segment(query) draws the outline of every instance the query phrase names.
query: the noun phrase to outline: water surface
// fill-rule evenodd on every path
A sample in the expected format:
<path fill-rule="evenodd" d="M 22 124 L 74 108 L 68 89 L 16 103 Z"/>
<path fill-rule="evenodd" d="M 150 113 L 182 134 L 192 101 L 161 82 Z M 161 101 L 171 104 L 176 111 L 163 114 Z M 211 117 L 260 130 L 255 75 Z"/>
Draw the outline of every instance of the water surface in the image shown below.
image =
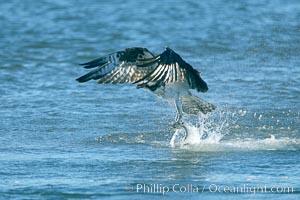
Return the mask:
<path fill-rule="evenodd" d="M 72 1 L 68 0 L 42 1 L 12 1 L 0 2 L 0 81 L 0 178 L 0 199 L 139 199 L 143 198 L 160 199 L 254 199 L 299 199 L 300 167 L 299 157 L 300 147 L 299 137 L 300 129 L 300 3 L 296 1 L 266 1 L 159 1 Z M 147 92 L 128 85 L 123 86 L 99 85 L 94 83 L 78 84 L 74 79 L 86 72 L 76 64 L 131 46 L 143 46 L 156 53 L 162 52 L 165 46 L 169 46 L 200 71 L 209 88 L 208 93 L 197 95 L 218 106 L 218 110 L 205 118 L 200 117 L 190 121 L 192 132 L 189 145 L 180 144 L 180 131 L 174 145 L 169 144 L 175 131 L 169 129 L 175 117 L 174 108 Z M 294 192 L 243 192 L 237 193 L 213 192 L 213 185 L 235 187 L 246 185 L 250 187 L 265 186 L 269 190 L 273 187 L 292 187 Z M 191 184 L 201 190 L 197 193 L 185 192 L 169 192 L 164 195 L 158 192 L 136 191 L 138 184 L 167 186 L 171 188 L 176 184 L 184 186 Z"/>

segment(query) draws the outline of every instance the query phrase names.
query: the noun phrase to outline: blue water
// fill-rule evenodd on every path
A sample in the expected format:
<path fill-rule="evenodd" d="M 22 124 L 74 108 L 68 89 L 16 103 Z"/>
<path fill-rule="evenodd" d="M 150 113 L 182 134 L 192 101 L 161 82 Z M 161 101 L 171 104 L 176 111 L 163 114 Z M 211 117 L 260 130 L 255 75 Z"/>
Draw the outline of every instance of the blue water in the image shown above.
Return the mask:
<path fill-rule="evenodd" d="M 0 199 L 165 199 L 300 199 L 300 185 L 300 44 L 300 1 L 293 0 L 217 1 L 170 1 L 83 1 L 60 0 L 26 1 L 0 1 L 0 136 Z M 94 82 L 79 84 L 74 80 L 87 71 L 77 65 L 111 52 L 133 46 L 144 46 L 156 53 L 162 52 L 165 46 L 171 47 L 203 74 L 202 78 L 208 83 L 209 91 L 204 94 L 196 94 L 219 107 L 213 114 L 187 120 L 190 130 L 189 144 L 181 142 L 183 132 L 170 129 L 175 117 L 174 107 L 143 90 L 138 90 L 133 86 L 98 85 Z M 247 187 L 253 189 L 237 192 L 231 191 L 235 187 Z M 268 192 L 261 191 L 255 192 L 253 187 L 265 187 Z M 183 191 L 190 186 L 197 188 L 198 192 Z M 153 187 L 162 188 L 168 188 L 169 192 L 163 193 Z M 182 187 L 182 192 L 177 192 Z"/>

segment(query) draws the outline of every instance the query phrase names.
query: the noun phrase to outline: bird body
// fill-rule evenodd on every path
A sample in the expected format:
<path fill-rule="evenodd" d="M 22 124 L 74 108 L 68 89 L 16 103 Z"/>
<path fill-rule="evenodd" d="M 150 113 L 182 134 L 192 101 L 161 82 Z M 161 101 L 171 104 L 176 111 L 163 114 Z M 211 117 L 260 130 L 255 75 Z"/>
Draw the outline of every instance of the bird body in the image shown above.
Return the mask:
<path fill-rule="evenodd" d="M 208 89 L 206 82 L 200 77 L 200 73 L 189 64 L 182 59 L 178 54 L 168 47 L 164 52 L 156 56 L 146 48 L 138 47 L 132 47 L 124 50 L 115 52 L 87 63 L 82 64 L 85 68 L 93 70 L 75 80 L 79 82 L 86 82 L 90 80 L 98 80 L 98 84 L 120 84 L 129 83 L 136 84 L 138 88 L 144 88 L 162 98 L 174 103 L 177 111 L 175 122 L 177 123 L 181 123 L 183 113 L 189 114 L 208 113 L 215 109 L 215 106 L 191 94 L 189 90 L 193 89 L 199 92 L 206 92 Z"/>

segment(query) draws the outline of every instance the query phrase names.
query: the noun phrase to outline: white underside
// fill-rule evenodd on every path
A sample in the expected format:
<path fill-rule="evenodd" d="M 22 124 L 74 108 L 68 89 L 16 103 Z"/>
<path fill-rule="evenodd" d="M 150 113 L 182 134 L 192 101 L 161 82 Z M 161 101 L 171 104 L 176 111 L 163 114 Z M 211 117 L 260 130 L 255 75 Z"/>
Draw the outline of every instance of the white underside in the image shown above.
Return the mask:
<path fill-rule="evenodd" d="M 175 105 L 176 109 L 176 114 L 175 123 L 180 123 L 182 119 L 183 114 L 182 105 L 180 98 L 181 96 L 189 94 L 189 85 L 185 82 L 182 82 L 178 83 L 166 84 L 166 86 L 158 88 L 158 89 L 153 92 L 155 94 L 159 97 L 160 97 L 166 100 L 170 103 L 172 103 Z"/>
<path fill-rule="evenodd" d="M 177 99 L 181 96 L 189 94 L 189 90 L 188 92 L 189 86 L 184 82 L 182 83 L 178 83 L 168 84 L 164 87 L 161 87 L 154 91 L 153 94 L 154 92 L 157 96 L 172 102 L 175 100 L 173 99 Z"/>

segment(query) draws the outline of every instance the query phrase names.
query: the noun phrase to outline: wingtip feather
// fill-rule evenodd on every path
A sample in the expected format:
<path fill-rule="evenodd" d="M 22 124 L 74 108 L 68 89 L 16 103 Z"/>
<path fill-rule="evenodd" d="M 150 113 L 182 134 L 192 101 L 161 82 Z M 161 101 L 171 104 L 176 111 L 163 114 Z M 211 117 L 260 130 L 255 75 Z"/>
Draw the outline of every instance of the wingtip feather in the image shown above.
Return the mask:
<path fill-rule="evenodd" d="M 88 81 L 89 80 L 85 78 L 87 77 L 82 76 L 76 79 L 76 81 L 80 82 L 78 83 L 83 83 Z"/>

